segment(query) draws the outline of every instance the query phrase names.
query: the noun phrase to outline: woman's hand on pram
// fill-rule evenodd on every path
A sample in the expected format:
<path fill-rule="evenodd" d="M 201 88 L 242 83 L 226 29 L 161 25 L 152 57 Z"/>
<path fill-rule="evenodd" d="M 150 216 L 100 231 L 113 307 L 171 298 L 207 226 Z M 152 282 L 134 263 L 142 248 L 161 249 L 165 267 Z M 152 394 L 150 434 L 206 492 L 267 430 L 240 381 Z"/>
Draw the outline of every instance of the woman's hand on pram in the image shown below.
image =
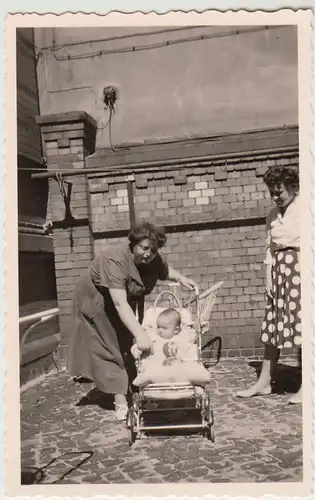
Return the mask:
<path fill-rule="evenodd" d="M 171 267 L 173 266 L 169 266 L 169 271 L 168 280 L 176 282 L 180 284 L 184 287 L 187 288 L 192 291 L 193 290 L 195 291 L 196 295 L 199 295 L 199 290 L 197 285 L 195 281 L 183 275 L 177 271 L 176 271 Z"/>
<path fill-rule="evenodd" d="M 197 296 L 198 294 L 199 296 L 199 290 L 198 286 L 195 281 L 185 276 L 181 276 L 179 281 L 182 286 L 190 290 L 194 290 Z"/>
<path fill-rule="evenodd" d="M 143 335 L 137 337 L 137 346 L 139 350 L 139 351 L 143 352 L 144 351 L 151 351 L 152 349 L 152 341 L 149 336 L 145 333 L 141 334 Z"/>
<path fill-rule="evenodd" d="M 138 347 L 137 344 L 134 344 L 131 348 L 131 353 L 135 360 L 140 360 L 141 356 L 141 352 Z"/>

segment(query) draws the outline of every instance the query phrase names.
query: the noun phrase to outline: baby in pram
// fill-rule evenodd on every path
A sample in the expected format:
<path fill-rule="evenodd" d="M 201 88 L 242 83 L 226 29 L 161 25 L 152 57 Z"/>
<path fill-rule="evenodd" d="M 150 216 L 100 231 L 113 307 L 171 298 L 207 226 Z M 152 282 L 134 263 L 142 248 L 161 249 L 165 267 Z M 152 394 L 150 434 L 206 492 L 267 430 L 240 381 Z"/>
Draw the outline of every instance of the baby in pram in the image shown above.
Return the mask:
<path fill-rule="evenodd" d="M 195 332 L 191 326 L 182 325 L 182 318 L 179 311 L 172 308 L 168 308 L 159 313 L 156 319 L 156 327 L 147 329 L 147 333 L 151 337 L 152 343 L 152 348 L 150 353 L 141 353 L 136 344 L 132 347 L 131 352 L 135 359 L 141 359 L 140 368 L 139 372 L 133 383 L 137 387 L 145 387 L 150 384 L 177 383 L 187 383 L 201 388 L 210 380 L 210 376 L 208 372 L 201 363 L 198 362 L 198 348 L 196 342 L 196 336 Z"/>

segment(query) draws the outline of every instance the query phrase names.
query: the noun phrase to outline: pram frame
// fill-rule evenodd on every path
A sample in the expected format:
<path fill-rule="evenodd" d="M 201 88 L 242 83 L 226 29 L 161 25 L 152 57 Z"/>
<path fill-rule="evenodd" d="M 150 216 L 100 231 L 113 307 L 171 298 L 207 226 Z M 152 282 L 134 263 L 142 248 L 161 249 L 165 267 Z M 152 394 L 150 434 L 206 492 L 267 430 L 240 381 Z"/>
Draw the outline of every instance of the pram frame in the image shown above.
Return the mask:
<path fill-rule="evenodd" d="M 155 431 L 166 431 L 182 430 L 193 431 L 196 433 L 202 433 L 204 437 L 214 442 L 215 438 L 214 429 L 214 414 L 211 403 L 209 389 L 206 387 L 202 393 L 196 393 L 193 385 L 185 383 L 168 383 L 166 384 L 150 384 L 144 388 L 140 388 L 138 393 L 131 394 L 127 417 L 127 424 L 129 446 L 132 446 L 135 441 L 142 438 L 145 433 Z M 193 327 L 197 330 L 198 340 L 198 362 L 202 362 L 201 357 L 203 325 L 205 320 L 203 312 L 207 312 L 207 321 L 209 322 L 211 312 L 215 302 L 217 293 L 223 282 L 218 282 L 201 295 L 194 295 L 184 307 L 189 307 L 192 303 L 196 301 L 197 317 Z M 145 414 L 152 413 L 166 412 L 167 411 L 176 412 L 185 411 L 186 413 L 191 411 L 197 412 L 199 416 L 199 423 L 156 425 L 145 425 L 144 418 Z M 183 406 L 183 405 L 164 408 L 157 408 L 146 410 L 145 406 L 148 401 L 172 401 L 170 394 L 174 393 L 173 401 L 184 400 L 191 402 L 191 406 Z M 163 295 L 167 294 L 173 297 L 177 303 L 178 308 L 182 309 L 183 307 L 174 292 L 166 290 L 160 293 L 155 300 L 154 307 L 156 309 L 158 302 Z M 139 373 L 140 364 L 138 361 L 137 366 L 137 370 Z"/>

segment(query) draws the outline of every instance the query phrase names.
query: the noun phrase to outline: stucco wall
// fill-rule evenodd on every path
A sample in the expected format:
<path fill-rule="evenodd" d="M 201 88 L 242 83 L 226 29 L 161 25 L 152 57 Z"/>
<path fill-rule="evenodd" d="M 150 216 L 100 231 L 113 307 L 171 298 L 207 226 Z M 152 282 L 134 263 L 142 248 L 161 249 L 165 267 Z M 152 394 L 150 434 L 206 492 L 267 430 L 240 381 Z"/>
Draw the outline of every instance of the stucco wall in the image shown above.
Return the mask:
<path fill-rule="evenodd" d="M 297 35 L 295 27 L 272 27 L 250 32 L 235 34 L 235 27 L 187 27 L 180 30 L 164 32 L 165 28 L 158 34 L 130 36 L 134 33 L 144 33 L 145 28 L 43 28 L 35 30 L 36 47 L 39 52 L 39 60 L 37 66 L 41 113 L 45 114 L 79 110 L 84 110 L 93 116 L 99 124 L 96 147 L 108 146 L 108 127 L 101 130 L 109 117 L 101 98 L 103 86 L 114 85 L 119 89 L 119 97 L 113 122 L 112 139 L 114 144 L 142 141 L 148 139 L 226 133 L 296 124 L 298 120 L 297 63 Z M 200 36 L 211 37 L 196 41 L 186 40 Z M 148 48 L 149 44 L 164 44 L 161 48 Z M 165 42 L 181 41 L 187 41 L 165 46 Z M 107 41 L 83 42 L 112 38 Z M 117 51 L 100 55 L 101 51 Z M 157 31 L 156 26 L 145 31 Z M 252 27 L 237 27 L 241 31 Z M 116 52 L 123 49 L 128 52 Z"/>

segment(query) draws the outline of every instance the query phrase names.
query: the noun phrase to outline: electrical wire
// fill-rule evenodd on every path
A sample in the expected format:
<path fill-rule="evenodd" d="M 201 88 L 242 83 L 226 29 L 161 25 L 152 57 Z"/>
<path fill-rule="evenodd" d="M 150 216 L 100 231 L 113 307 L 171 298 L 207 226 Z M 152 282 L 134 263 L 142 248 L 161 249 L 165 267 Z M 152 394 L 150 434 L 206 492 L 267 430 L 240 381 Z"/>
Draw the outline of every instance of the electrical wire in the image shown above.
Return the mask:
<path fill-rule="evenodd" d="M 248 154 L 249 157 L 255 156 L 264 156 L 265 159 L 272 158 L 274 154 L 278 154 L 278 152 L 274 153 L 269 153 L 262 151 L 249 153 Z M 286 155 L 285 158 L 291 159 L 295 164 L 298 164 L 298 158 L 299 156 L 297 151 L 285 151 Z M 36 173 L 41 172 L 48 172 L 47 168 L 33 168 L 27 167 L 23 168 L 19 167 L 17 171 L 27 171 Z M 117 166 L 109 166 L 107 172 L 111 171 L 115 171 L 121 168 L 128 168 L 128 164 L 124 165 Z M 239 154 L 236 152 L 232 159 L 229 160 L 230 163 L 239 163 Z M 209 159 L 209 165 L 213 166 L 215 164 L 224 162 L 224 158 L 220 159 L 215 158 L 212 163 Z M 190 162 L 190 157 L 186 157 L 189 162 L 189 166 L 193 166 L 198 163 L 197 158 L 194 162 Z M 122 146 L 115 152 L 120 151 L 127 149 L 132 150 L 132 148 Z M 99 169 L 102 174 L 104 171 L 103 167 L 100 166 Z M 80 174 L 80 172 L 76 175 L 82 175 L 83 171 Z M 60 172 L 62 175 L 62 171 L 58 170 L 58 174 Z M 149 164 L 148 169 L 152 168 Z M 68 173 L 64 175 L 67 177 Z M 185 169 L 185 166 L 181 167 Z M 87 172 L 88 175 L 91 172 Z M 38 180 L 43 180 L 41 179 L 35 179 Z M 142 170 L 144 167 L 141 167 Z"/>
<path fill-rule="evenodd" d="M 113 54 L 136 52 L 155 49 L 162 48 L 184 43 L 194 42 L 230 36 L 234 36 L 265 31 L 273 29 L 278 29 L 279 26 L 264 26 L 264 27 L 253 28 L 241 30 L 237 29 L 229 32 L 216 33 L 200 35 L 193 37 L 177 39 L 178 40 L 169 40 L 161 42 L 157 42 L 153 44 L 128 46 L 120 48 L 107 50 L 100 50 L 84 54 L 76 55 L 57 56 L 53 52 L 53 56 L 57 61 L 62 62 L 72 60 L 79 60 Z"/>
<path fill-rule="evenodd" d="M 117 148 L 114 147 L 112 141 L 112 119 L 113 115 L 115 112 L 115 110 L 113 106 L 109 106 L 109 117 L 108 121 L 109 131 L 109 142 L 111 149 L 113 152 L 126 151 L 130 151 L 131 149 L 131 147 L 127 146 L 121 146 Z"/>
<path fill-rule="evenodd" d="M 97 126 L 97 130 L 102 130 L 106 129 L 109 125 L 110 119 L 111 121 L 111 116 L 110 116 L 105 124 L 106 125 L 101 126 Z"/>
<path fill-rule="evenodd" d="M 123 35 L 115 36 L 104 38 L 94 39 L 77 42 L 71 42 L 58 45 L 52 45 L 44 47 L 40 49 L 37 46 L 36 48 L 39 52 L 44 51 L 50 51 L 54 52 L 62 49 L 66 47 L 77 46 L 94 43 L 104 43 L 119 40 L 127 39 L 135 37 L 149 36 L 168 33 L 201 28 L 205 28 L 208 26 L 198 25 L 193 26 L 177 27 L 161 30 L 157 30 L 146 32 L 136 32 Z"/>
<path fill-rule="evenodd" d="M 109 141 L 112 151 L 114 152 L 118 151 L 113 147 L 112 140 L 112 132 L 111 128 L 113 113 L 114 115 L 115 110 L 113 105 L 110 105 L 109 108 L 109 121 L 108 119 L 109 127 Z"/>

